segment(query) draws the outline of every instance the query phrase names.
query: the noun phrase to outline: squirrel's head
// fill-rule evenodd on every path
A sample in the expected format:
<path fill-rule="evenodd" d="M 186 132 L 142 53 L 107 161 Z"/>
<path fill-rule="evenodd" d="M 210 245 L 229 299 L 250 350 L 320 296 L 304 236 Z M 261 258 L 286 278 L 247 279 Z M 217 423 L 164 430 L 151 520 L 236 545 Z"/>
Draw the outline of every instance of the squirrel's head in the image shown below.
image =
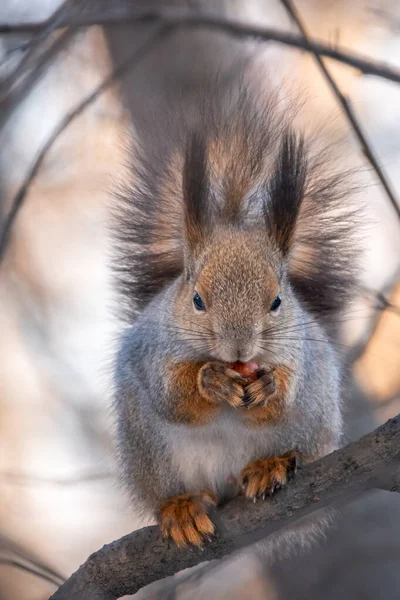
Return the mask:
<path fill-rule="evenodd" d="M 284 136 L 279 153 L 269 171 L 268 178 L 258 177 L 258 184 L 246 192 L 243 187 L 235 184 L 232 169 L 227 176 L 224 187 L 210 181 L 213 176 L 208 165 L 207 147 L 196 136 L 191 139 L 186 155 L 183 176 L 185 247 L 185 265 L 177 306 L 177 317 L 182 331 L 189 342 L 206 355 L 225 362 L 247 361 L 265 356 L 282 346 L 282 327 L 293 322 L 295 303 L 288 277 L 288 265 L 297 219 L 304 194 L 306 175 L 306 163 L 302 141 L 298 142 L 293 134 L 288 133 Z"/>

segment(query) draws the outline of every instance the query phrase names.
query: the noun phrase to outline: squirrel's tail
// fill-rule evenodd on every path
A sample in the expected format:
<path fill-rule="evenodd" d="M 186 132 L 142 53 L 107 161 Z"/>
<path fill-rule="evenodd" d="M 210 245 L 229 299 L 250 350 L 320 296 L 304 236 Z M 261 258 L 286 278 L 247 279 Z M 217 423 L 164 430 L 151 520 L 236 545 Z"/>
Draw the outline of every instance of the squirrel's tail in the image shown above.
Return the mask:
<path fill-rule="evenodd" d="M 301 193 L 301 206 L 291 220 L 284 212 L 290 209 L 290 203 L 272 211 L 277 221 L 273 227 L 279 231 L 281 217 L 285 223 L 293 223 L 293 240 L 289 269 L 292 286 L 307 309 L 326 322 L 334 320 L 354 292 L 357 270 L 358 246 L 356 242 L 359 218 L 358 209 L 352 202 L 355 186 L 350 173 L 333 167 L 331 148 L 322 150 L 317 143 L 292 134 L 292 120 L 280 104 L 279 93 L 267 97 L 254 91 L 254 87 L 242 80 L 233 91 L 216 94 L 210 91 L 199 107 L 197 126 L 188 128 L 182 125 L 182 138 L 172 143 L 170 153 L 145 155 L 137 142 L 134 147 L 132 180 L 116 197 L 117 214 L 115 231 L 117 255 L 116 266 L 120 287 L 128 300 L 129 316 L 136 315 L 151 301 L 153 297 L 181 274 L 184 267 L 185 242 L 184 237 L 184 194 L 190 179 L 195 194 L 208 197 L 207 210 L 215 208 L 216 218 L 246 223 L 259 219 L 265 203 L 279 201 L 267 198 L 277 181 L 286 186 L 282 197 Z M 283 151 L 283 140 L 300 138 L 300 142 Z M 295 169 L 303 176 L 286 177 L 286 172 Z M 201 180 L 201 172 L 207 172 L 206 182 Z M 192 159 L 188 159 L 188 147 L 192 148 Z M 196 154 L 196 144 L 204 150 Z"/>

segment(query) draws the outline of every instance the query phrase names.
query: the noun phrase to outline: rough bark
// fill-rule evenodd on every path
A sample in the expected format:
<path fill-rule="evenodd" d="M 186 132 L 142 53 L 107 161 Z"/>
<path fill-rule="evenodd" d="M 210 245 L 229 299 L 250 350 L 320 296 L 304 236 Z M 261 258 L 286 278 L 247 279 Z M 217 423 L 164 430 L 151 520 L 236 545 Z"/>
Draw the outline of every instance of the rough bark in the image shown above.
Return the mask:
<path fill-rule="evenodd" d="M 335 452 L 301 469 L 288 487 L 266 501 L 254 504 L 241 497 L 234 500 L 218 511 L 215 519 L 219 533 L 203 550 L 195 549 L 179 550 L 161 536 L 158 527 L 146 527 L 105 546 L 89 558 L 51 598 L 51 600 L 114 600 L 128 594 L 133 594 L 146 585 L 204 561 L 220 558 L 247 543 L 258 540 L 316 509 L 374 487 L 397 490 L 399 485 L 400 445 L 400 414 L 371 433 Z"/>

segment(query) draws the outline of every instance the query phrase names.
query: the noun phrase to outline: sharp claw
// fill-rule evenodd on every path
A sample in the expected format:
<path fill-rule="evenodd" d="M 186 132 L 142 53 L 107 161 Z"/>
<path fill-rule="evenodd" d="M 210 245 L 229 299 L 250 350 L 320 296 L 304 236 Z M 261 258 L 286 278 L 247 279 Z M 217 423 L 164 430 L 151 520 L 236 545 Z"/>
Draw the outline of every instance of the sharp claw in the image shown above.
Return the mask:
<path fill-rule="evenodd" d="M 288 469 L 288 473 L 292 475 L 294 475 L 296 472 L 299 465 L 298 463 L 299 463 L 297 456 L 293 456 L 290 460 L 289 462 Z"/>
<path fill-rule="evenodd" d="M 253 503 L 255 504 L 257 499 L 256 498 L 255 496 L 253 499 Z"/>
<path fill-rule="evenodd" d="M 266 497 L 266 493 L 263 493 L 262 498 L 263 501 L 265 501 Z"/>
<path fill-rule="evenodd" d="M 250 394 L 249 394 L 247 390 L 245 390 L 243 397 L 243 398 L 242 402 L 244 406 L 247 406 L 251 404 L 252 403 L 252 399 Z"/>

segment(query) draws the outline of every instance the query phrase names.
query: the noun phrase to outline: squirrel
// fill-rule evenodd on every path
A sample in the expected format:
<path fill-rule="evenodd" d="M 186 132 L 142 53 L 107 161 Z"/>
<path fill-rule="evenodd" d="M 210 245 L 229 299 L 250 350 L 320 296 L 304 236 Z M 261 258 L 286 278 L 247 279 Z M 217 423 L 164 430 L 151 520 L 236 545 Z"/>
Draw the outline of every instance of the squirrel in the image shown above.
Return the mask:
<path fill-rule="evenodd" d="M 200 545 L 214 535 L 213 508 L 239 492 L 254 500 L 269 496 L 286 484 L 299 465 L 326 455 L 338 447 L 342 431 L 341 398 L 342 367 L 334 336 L 341 314 L 355 290 L 357 246 L 353 243 L 357 210 L 351 207 L 347 174 L 329 167 L 329 150 L 322 151 L 296 129 L 277 98 L 258 93 L 255 86 L 242 84 L 224 94 L 208 95 L 200 105 L 198 124 L 184 126 L 170 153 L 145 153 L 138 142 L 134 150 L 132 181 L 117 195 L 115 236 L 116 266 L 121 291 L 125 294 L 128 324 L 121 336 L 115 364 L 115 403 L 118 447 L 123 479 L 135 505 L 159 522 L 162 532 L 179 546 Z"/>

